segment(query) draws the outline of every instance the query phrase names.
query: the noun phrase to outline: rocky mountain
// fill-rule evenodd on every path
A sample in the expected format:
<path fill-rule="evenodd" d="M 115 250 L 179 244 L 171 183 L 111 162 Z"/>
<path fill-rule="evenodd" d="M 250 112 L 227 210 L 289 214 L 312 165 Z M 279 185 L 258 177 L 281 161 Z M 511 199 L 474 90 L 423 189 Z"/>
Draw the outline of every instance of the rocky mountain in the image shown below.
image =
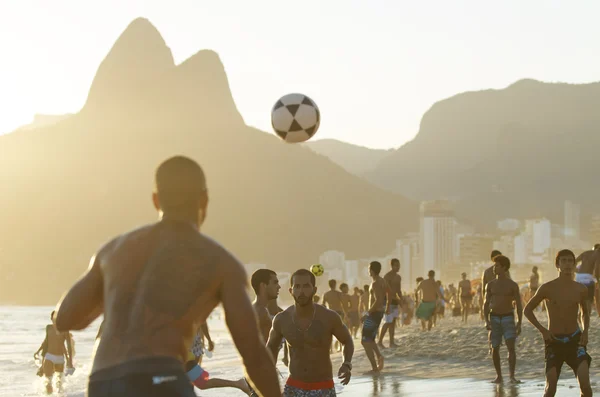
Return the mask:
<path fill-rule="evenodd" d="M 3 187 L 0 217 L 0 303 L 54 304 L 62 292 L 85 270 L 90 257 L 106 240 L 119 233 L 155 220 L 157 216 L 151 204 L 154 171 L 159 163 L 171 155 L 182 154 L 196 159 L 206 171 L 210 197 L 208 215 L 203 231 L 230 249 L 244 262 L 266 263 L 270 268 L 289 271 L 312 264 L 324 250 L 333 249 L 345 251 L 348 257 L 367 257 L 388 252 L 405 232 L 417 229 L 417 204 L 412 201 L 374 186 L 347 172 L 327 158 L 301 145 L 286 144 L 273 135 L 246 126 L 234 103 L 223 64 L 215 52 L 202 50 L 179 65 L 174 64 L 171 52 L 154 26 L 148 20 L 136 19 L 121 35 L 100 66 L 81 111 L 51 125 L 34 129 L 22 129 L 0 136 L 0 183 Z"/>
<path fill-rule="evenodd" d="M 373 171 L 381 161 L 385 157 L 393 151 L 391 150 L 373 149 L 344 142 L 332 139 L 321 139 L 323 140 L 310 141 L 304 144 L 316 153 L 324 155 L 347 171 L 357 176 L 361 176 L 368 172 Z"/>
<path fill-rule="evenodd" d="M 492 227 L 495 221 L 507 217 L 532 217 L 544 215 L 559 223 L 563 221 L 563 202 L 568 199 L 582 205 L 582 223 L 586 221 L 586 213 L 600 210 L 600 189 L 597 184 L 597 171 L 600 167 L 600 83 L 582 84 L 545 83 L 533 80 L 521 80 L 504 89 L 463 93 L 437 103 L 423 116 L 418 136 L 383 159 L 374 171 L 367 173 L 367 178 L 375 184 L 417 200 L 446 197 L 455 200 L 459 215 L 483 226 Z"/>

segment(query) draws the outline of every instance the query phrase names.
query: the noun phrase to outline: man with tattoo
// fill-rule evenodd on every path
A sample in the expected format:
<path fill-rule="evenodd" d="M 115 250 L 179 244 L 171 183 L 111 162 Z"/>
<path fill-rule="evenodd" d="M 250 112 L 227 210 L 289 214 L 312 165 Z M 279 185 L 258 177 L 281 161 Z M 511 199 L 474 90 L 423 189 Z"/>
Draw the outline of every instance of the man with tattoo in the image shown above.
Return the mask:
<path fill-rule="evenodd" d="M 399 275 L 400 267 L 400 262 L 397 258 L 393 258 L 390 263 L 391 265 L 391 270 L 384 275 L 383 279 L 385 280 L 390 291 L 391 301 L 385 316 L 385 322 L 380 333 L 378 345 L 379 349 L 384 348 L 383 339 L 387 331 L 389 330 L 390 342 L 390 348 L 394 348 L 397 347 L 394 339 L 396 322 L 400 315 L 400 308 L 402 303 L 401 276 Z"/>
<path fill-rule="evenodd" d="M 541 333 L 545 343 L 545 374 L 546 378 L 545 397 L 552 397 L 556 394 L 557 384 L 563 363 L 567 364 L 573 371 L 578 380 L 582 397 L 592 396 L 592 390 L 589 377 L 589 366 L 591 362 L 591 358 L 587 352 L 588 334 L 590 317 L 588 308 L 589 302 L 587 295 L 589 290 L 583 285 L 573 280 L 576 261 L 574 253 L 567 248 L 558 252 L 555 263 L 559 271 L 559 277 L 541 285 L 534 296 L 526 305 L 524 313 L 527 318 Z M 546 302 L 548 321 L 548 329 L 541 325 L 534 314 L 534 310 L 542 301 Z M 583 331 L 579 326 L 579 319 L 580 313 L 583 318 Z"/>
<path fill-rule="evenodd" d="M 290 353 L 289 376 L 283 393 L 283 397 L 331 397 L 336 395 L 332 371 L 332 364 L 329 353 L 331 342 L 333 337 L 337 338 L 343 345 L 343 351 L 344 361 L 338 372 L 338 377 L 343 385 L 347 385 L 350 381 L 354 348 L 352 338 L 339 315 L 323 306 L 313 303 L 313 296 L 316 291 L 316 280 L 314 275 L 306 269 L 301 269 L 292 274 L 290 292 L 294 300 L 294 305 L 280 313 L 275 317 L 267 345 L 274 357 L 277 357 L 281 341 L 285 338 Z"/>
<path fill-rule="evenodd" d="M 152 198 L 161 220 L 116 237 L 99 250 L 92 258 L 87 272 L 67 293 L 57 307 L 56 326 L 60 332 L 85 329 L 103 312 L 105 320 L 102 335 L 96 350 L 88 387 L 88 397 L 102 397 L 110 395 L 195 397 L 191 381 L 197 374 L 186 374 L 183 366 L 196 331 L 218 304 L 222 304 L 226 315 L 226 322 L 253 385 L 264 396 L 272 397 L 280 395 L 279 383 L 273 360 L 262 341 L 253 308 L 246 291 L 248 282 L 243 266 L 232 254 L 213 240 L 198 232 L 207 215 L 208 193 L 204 172 L 196 162 L 182 155 L 165 160 L 158 168 L 155 175 L 155 189 Z"/>
<path fill-rule="evenodd" d="M 372 283 L 369 289 L 370 295 L 369 306 L 366 313 L 363 317 L 362 342 L 366 354 L 372 367 L 368 374 L 377 375 L 384 368 L 384 358 L 379 349 L 375 341 L 378 333 L 379 327 L 384 315 L 389 309 L 388 287 L 384 279 L 379 275 L 381 270 L 381 263 L 377 261 L 372 261 L 369 266 L 369 273 L 372 279 Z"/>
<path fill-rule="evenodd" d="M 493 362 L 497 375 L 493 383 L 502 383 L 502 377 L 499 351 L 503 337 L 509 353 L 508 357 L 509 363 L 510 379 L 511 383 L 520 383 L 515 377 L 516 359 L 515 344 L 517 336 L 521 334 L 522 312 L 522 304 L 519 286 L 517 283 L 507 278 L 506 274 L 510 268 L 510 259 L 502 255 L 499 255 L 494 258 L 494 272 L 497 278 L 488 282 L 485 292 L 484 311 L 484 316 L 486 323 L 486 329 L 490 332 L 489 337 L 491 343 Z M 514 305 L 516 305 L 518 321 L 515 327 L 515 320 Z"/>

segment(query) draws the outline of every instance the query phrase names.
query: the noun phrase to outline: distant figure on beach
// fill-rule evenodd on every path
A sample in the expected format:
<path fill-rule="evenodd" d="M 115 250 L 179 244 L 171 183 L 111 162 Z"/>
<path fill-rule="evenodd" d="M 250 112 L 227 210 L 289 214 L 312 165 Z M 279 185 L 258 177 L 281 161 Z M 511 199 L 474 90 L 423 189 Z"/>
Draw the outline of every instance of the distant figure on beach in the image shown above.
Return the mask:
<path fill-rule="evenodd" d="M 462 279 L 458 284 L 458 292 L 459 300 L 461 311 L 461 319 L 466 325 L 468 318 L 468 316 L 472 306 L 473 296 L 472 292 L 471 281 L 467 279 L 467 275 L 464 271 L 461 275 Z"/>
<path fill-rule="evenodd" d="M 576 263 L 582 262 L 576 269 L 575 280 L 576 281 L 584 285 L 588 288 L 588 293 L 587 297 L 590 303 L 587 307 L 591 314 L 592 306 L 596 297 L 598 288 L 598 280 L 600 277 L 600 244 L 595 244 L 593 249 L 584 252 L 576 258 Z M 598 301 L 596 301 L 596 305 L 597 311 L 600 317 L 600 310 L 597 309 L 600 306 Z"/>
<path fill-rule="evenodd" d="M 204 172 L 196 162 L 183 156 L 175 156 L 161 163 L 155 174 L 155 189 L 152 199 L 160 217 L 159 221 L 120 235 L 107 243 L 92 258 L 87 272 L 67 293 L 57 307 L 56 328 L 61 332 L 85 329 L 104 312 L 105 323 L 95 355 L 87 392 L 88 397 L 106 396 L 106 390 L 118 391 L 130 397 L 143 396 L 196 397 L 191 381 L 194 374 L 186 374 L 183 366 L 199 325 L 203 324 L 216 306 L 222 303 L 226 316 L 226 322 L 253 385 L 264 397 L 280 396 L 280 386 L 274 363 L 261 338 L 254 310 L 246 292 L 248 280 L 242 264 L 221 245 L 198 232 L 207 215 L 208 193 Z"/>
<path fill-rule="evenodd" d="M 536 293 L 538 288 L 539 288 L 539 284 L 540 278 L 537 266 L 533 266 L 531 275 L 530 275 L 529 279 L 529 283 L 530 299 Z"/>
<path fill-rule="evenodd" d="M 363 285 L 363 292 L 361 295 L 360 304 L 361 322 L 362 320 L 362 316 L 363 318 L 366 314 L 369 308 L 369 303 L 370 293 L 369 288 L 370 288 L 368 284 Z"/>
<path fill-rule="evenodd" d="M 354 287 L 354 291 L 353 295 L 350 295 L 350 304 L 348 314 L 350 326 L 350 331 L 354 338 L 356 338 L 358 330 L 360 326 L 360 298 L 361 300 L 360 290 L 358 287 Z"/>
<path fill-rule="evenodd" d="M 336 312 L 343 320 L 346 316 L 345 309 L 342 302 L 342 292 L 337 290 L 337 280 L 329 280 L 329 284 L 330 290 L 324 293 L 323 298 L 323 305 Z"/>
<path fill-rule="evenodd" d="M 587 352 L 588 334 L 590 318 L 588 307 L 588 289 L 583 285 L 574 281 L 573 276 L 575 270 L 576 260 L 574 253 L 566 248 L 558 252 L 555 263 L 560 275 L 555 279 L 541 285 L 537 292 L 527 304 L 524 311 L 525 316 L 541 333 L 545 343 L 545 374 L 546 378 L 545 397 L 552 397 L 556 394 L 557 385 L 563 363 L 567 364 L 573 371 L 578 380 L 582 397 L 592 396 L 592 390 L 589 377 L 589 366 L 591 362 L 591 358 Z M 546 302 L 548 321 L 548 329 L 541 325 L 534 314 L 534 310 L 542 301 Z M 583 331 L 579 325 L 580 313 L 583 318 Z"/>
<path fill-rule="evenodd" d="M 397 258 L 393 258 L 390 262 L 391 270 L 382 277 L 386 281 L 390 294 L 390 304 L 385 316 L 385 322 L 380 333 L 378 345 L 379 348 L 384 348 L 383 339 L 387 331 L 389 330 L 390 344 L 390 348 L 394 348 L 397 347 L 394 340 L 396 323 L 398 318 L 400 317 L 400 311 L 402 304 L 402 296 L 401 285 L 402 279 L 399 274 L 400 268 L 400 262 Z"/>
<path fill-rule="evenodd" d="M 61 332 L 57 330 L 55 316 L 56 312 L 52 311 L 50 317 L 52 323 L 46 326 L 45 331 L 45 337 L 39 349 L 34 355 L 34 359 L 37 359 L 40 352 L 42 356 L 42 365 L 38 372 L 38 376 L 45 375 L 45 384 L 46 390 L 49 394 L 53 392 L 53 378 L 56 373 L 58 377 L 57 381 L 58 393 L 62 392 L 62 385 L 65 368 L 65 358 L 67 366 L 69 372 L 73 371 L 73 365 L 72 361 L 73 355 L 71 337 L 70 332 Z"/>
<path fill-rule="evenodd" d="M 361 341 L 372 368 L 369 374 L 377 374 L 384 368 L 384 358 L 376 344 L 376 340 L 381 322 L 386 311 L 389 310 L 388 286 L 384 279 L 379 275 L 382 267 L 380 262 L 376 261 L 372 261 L 369 266 L 369 273 L 372 279 L 372 282 L 369 288 L 369 305 L 367 310 L 362 319 L 363 324 Z"/>
<path fill-rule="evenodd" d="M 492 383 L 503 383 L 499 349 L 504 337 L 508 352 L 510 379 L 511 383 L 520 383 L 515 377 L 516 361 L 515 345 L 517 336 L 521 334 L 521 328 L 523 311 L 520 292 L 518 284 L 505 276 L 510 268 L 510 260 L 505 256 L 499 255 L 494 257 L 494 272 L 497 278 L 487 283 L 484 305 L 484 312 L 486 323 L 486 329 L 490 332 L 489 337 L 491 343 L 493 363 L 498 377 Z M 518 318 L 516 326 L 514 308 L 515 304 Z"/>
<path fill-rule="evenodd" d="M 333 336 L 343 344 L 343 354 L 344 360 L 338 371 L 338 376 L 344 386 L 350 382 L 354 347 L 352 337 L 337 313 L 313 302 L 313 297 L 316 291 L 316 280 L 313 273 L 305 269 L 300 269 L 293 273 L 290 280 L 291 287 L 290 292 L 294 300 L 294 305 L 275 316 L 267 345 L 276 360 L 281 343 L 284 338 L 288 346 L 290 355 L 289 374 L 283 394 L 284 397 L 331 397 L 336 395 L 333 378 L 333 370 L 329 352 Z"/>
<path fill-rule="evenodd" d="M 349 287 L 347 283 L 340 283 L 341 301 L 345 316 L 343 319 L 344 324 L 349 328 L 347 329 L 351 329 L 349 318 L 350 302 Z"/>
<path fill-rule="evenodd" d="M 421 320 L 422 332 L 426 329 L 430 331 L 433 325 L 433 317 L 434 317 L 438 301 L 443 299 L 440 289 L 435 279 L 435 271 L 431 269 L 428 273 L 428 279 L 421 281 L 417 288 L 417 299 L 418 303 L 416 311 L 416 317 Z"/>

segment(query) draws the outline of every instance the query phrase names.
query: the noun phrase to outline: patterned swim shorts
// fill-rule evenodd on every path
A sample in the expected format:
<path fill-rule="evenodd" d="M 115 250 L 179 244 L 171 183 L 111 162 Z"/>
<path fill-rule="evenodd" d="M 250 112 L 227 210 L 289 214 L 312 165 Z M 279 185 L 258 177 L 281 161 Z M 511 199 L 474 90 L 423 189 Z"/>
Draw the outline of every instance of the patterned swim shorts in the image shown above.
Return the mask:
<path fill-rule="evenodd" d="M 336 394 L 333 380 L 324 382 L 314 383 L 305 383 L 289 378 L 286 383 L 283 394 L 283 397 L 335 397 Z"/>

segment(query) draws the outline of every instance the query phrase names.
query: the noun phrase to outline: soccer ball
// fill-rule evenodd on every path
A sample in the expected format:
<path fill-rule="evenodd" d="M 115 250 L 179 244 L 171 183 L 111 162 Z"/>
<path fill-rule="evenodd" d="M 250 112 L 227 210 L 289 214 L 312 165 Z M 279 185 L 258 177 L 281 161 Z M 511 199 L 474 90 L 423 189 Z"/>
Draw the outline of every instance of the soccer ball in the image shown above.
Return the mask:
<path fill-rule="evenodd" d="M 289 143 L 297 143 L 306 141 L 312 137 L 318 130 L 320 123 L 320 112 L 315 102 L 307 96 L 302 94 L 292 93 L 282 97 L 274 104 L 271 114 L 272 127 L 280 138 Z"/>
<path fill-rule="evenodd" d="M 310 271 L 316 276 L 320 276 L 324 274 L 324 267 L 320 264 L 315 264 L 310 267 Z"/>

